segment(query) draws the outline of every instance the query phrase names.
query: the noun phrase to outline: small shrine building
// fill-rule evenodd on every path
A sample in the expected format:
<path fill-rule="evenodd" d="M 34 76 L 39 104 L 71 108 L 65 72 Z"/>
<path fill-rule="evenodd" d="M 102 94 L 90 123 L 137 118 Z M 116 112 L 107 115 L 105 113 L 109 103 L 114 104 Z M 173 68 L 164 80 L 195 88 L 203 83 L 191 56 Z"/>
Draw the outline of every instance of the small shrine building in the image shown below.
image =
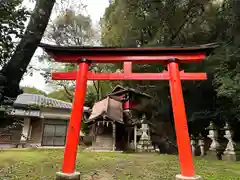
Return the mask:
<path fill-rule="evenodd" d="M 147 94 L 139 92 L 135 89 L 123 87 L 119 85 L 114 88 L 114 90 L 104 98 L 100 100 L 93 105 L 92 110 L 90 116 L 86 122 L 90 128 L 90 134 L 93 138 L 92 149 L 95 150 L 118 151 L 124 151 L 137 148 L 137 142 L 140 137 L 141 133 L 138 133 L 138 128 L 141 127 L 141 121 L 142 111 L 152 97 Z"/>

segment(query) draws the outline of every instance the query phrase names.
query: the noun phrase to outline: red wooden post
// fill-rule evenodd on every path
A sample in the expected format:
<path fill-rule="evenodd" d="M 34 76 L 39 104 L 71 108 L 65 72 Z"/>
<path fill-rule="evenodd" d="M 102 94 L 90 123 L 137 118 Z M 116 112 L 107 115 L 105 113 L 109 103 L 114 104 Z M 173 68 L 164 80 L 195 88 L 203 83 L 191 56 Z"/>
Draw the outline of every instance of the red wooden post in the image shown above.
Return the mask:
<path fill-rule="evenodd" d="M 123 65 L 124 73 L 129 73 L 127 74 L 132 73 L 132 62 L 124 62 Z"/>
<path fill-rule="evenodd" d="M 182 176 L 191 177 L 195 176 L 194 175 L 194 166 L 193 162 L 189 136 L 188 129 L 186 114 L 184 101 L 183 97 L 182 88 L 180 77 L 178 60 L 177 59 L 173 59 L 168 62 L 168 69 L 170 78 L 169 82 L 170 86 L 170 91 L 171 95 L 173 112 L 174 116 L 175 128 L 177 140 L 178 147 L 179 157 L 181 172 Z"/>
<path fill-rule="evenodd" d="M 88 79 L 87 75 L 89 66 L 89 64 L 86 59 L 81 59 L 83 60 L 79 63 L 79 67 L 77 73 L 76 83 L 74 99 L 72 107 L 72 110 L 70 120 L 68 127 L 68 130 L 66 139 L 66 143 L 63 162 L 62 168 L 62 172 L 67 174 L 74 173 L 75 169 L 75 165 L 78 146 L 80 129 L 81 129 L 81 123 L 83 112 L 83 108 L 84 100 L 86 92 L 87 81 Z"/>

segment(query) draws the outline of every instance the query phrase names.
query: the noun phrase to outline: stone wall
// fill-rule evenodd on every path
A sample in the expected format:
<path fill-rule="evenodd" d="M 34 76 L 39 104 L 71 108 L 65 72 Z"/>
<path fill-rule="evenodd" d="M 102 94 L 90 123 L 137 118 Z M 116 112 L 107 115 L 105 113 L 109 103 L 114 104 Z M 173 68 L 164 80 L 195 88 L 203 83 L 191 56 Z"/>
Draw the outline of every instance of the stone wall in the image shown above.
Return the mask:
<path fill-rule="evenodd" d="M 19 124 L 16 126 L 15 127 L 12 123 L 12 125 L 9 125 L 4 128 L 0 128 L 0 149 L 8 148 L 12 148 L 16 147 L 20 140 L 22 130 L 22 126 Z M 11 119 L 8 120 L 11 121 Z"/>
<path fill-rule="evenodd" d="M 12 148 L 16 147 L 20 140 L 22 130 L 20 129 L 16 129 L 14 130 L 10 130 L 9 132 L 3 133 L 1 134 L 0 139 L 0 149 L 3 148 Z M 1 129 L 0 132 L 4 130 L 2 129 Z"/>

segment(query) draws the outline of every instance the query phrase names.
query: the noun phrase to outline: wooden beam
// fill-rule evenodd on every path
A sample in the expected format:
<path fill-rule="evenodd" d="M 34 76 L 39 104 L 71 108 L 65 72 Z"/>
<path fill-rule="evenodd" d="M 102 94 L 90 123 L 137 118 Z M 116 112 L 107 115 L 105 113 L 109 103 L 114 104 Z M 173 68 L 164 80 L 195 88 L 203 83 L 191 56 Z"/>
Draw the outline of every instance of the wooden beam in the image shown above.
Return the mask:
<path fill-rule="evenodd" d="M 146 55 L 134 55 L 136 56 L 130 55 L 113 55 L 115 54 L 109 55 L 100 55 L 102 54 L 95 56 L 88 55 L 69 53 L 71 54 L 63 54 L 59 53 L 61 54 L 54 54 L 53 57 L 57 62 L 74 63 L 78 63 L 79 59 L 87 59 L 93 63 L 111 63 L 130 62 L 140 64 L 164 63 L 171 59 L 177 59 L 182 63 L 187 63 L 200 62 L 204 60 L 206 56 L 205 53 L 190 53 L 172 54 L 168 54 L 162 55 L 164 54 L 160 54 L 150 55 L 152 54 Z"/>
<path fill-rule="evenodd" d="M 161 73 L 96 73 L 88 72 L 88 80 L 169 80 L 169 73 L 166 71 L 165 71 Z M 74 72 L 53 72 L 52 75 L 52 80 L 76 80 L 77 71 L 72 71 Z M 207 74 L 205 73 L 186 73 L 183 71 L 181 71 L 180 74 L 180 79 L 183 80 L 206 80 L 207 78 Z"/>
<path fill-rule="evenodd" d="M 123 65 L 124 73 L 128 74 L 131 73 L 132 73 L 132 62 L 124 62 Z"/>

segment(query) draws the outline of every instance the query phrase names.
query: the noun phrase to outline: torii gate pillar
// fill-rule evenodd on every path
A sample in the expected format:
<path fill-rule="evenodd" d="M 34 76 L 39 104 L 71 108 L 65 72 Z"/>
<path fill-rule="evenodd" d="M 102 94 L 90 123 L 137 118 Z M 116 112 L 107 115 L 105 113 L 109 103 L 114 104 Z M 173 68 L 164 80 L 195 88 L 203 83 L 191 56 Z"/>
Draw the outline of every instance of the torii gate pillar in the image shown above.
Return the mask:
<path fill-rule="evenodd" d="M 176 180 L 202 180 L 201 176 L 196 176 L 194 172 L 194 168 L 193 163 L 191 147 L 189 137 L 187 121 L 186 114 L 185 105 L 182 91 L 182 87 L 181 82 L 179 70 L 179 64 L 178 59 L 170 59 L 167 66 L 168 66 L 168 70 L 170 77 L 169 83 L 170 89 L 171 98 L 172 102 L 172 106 L 174 118 L 175 129 L 179 155 L 179 161 L 182 172 L 181 174 L 177 175 L 176 176 Z"/>
<path fill-rule="evenodd" d="M 86 92 L 87 82 L 88 78 L 87 75 L 90 63 L 89 64 L 88 60 L 83 58 L 79 62 L 76 80 L 75 92 L 74 97 L 70 119 L 70 121 L 68 127 L 66 142 L 67 145 L 66 145 L 64 153 L 64 157 L 66 157 L 63 161 L 62 172 L 57 172 L 56 180 L 80 180 L 80 173 L 78 172 L 72 172 L 75 168 L 76 156 L 78 148 L 79 140 L 79 135 L 81 128 L 81 120 L 83 116 L 83 108 Z"/>
<path fill-rule="evenodd" d="M 197 47 L 179 48 L 99 48 L 63 47 L 59 47 L 47 45 L 40 45 L 47 52 L 54 57 L 55 61 L 62 62 L 78 63 L 78 70 L 73 72 L 52 73 L 52 80 L 76 80 L 75 94 L 72 109 L 66 140 L 66 144 L 62 168 L 62 172 L 57 173 L 57 180 L 80 180 L 80 174 L 75 172 L 75 167 L 78 143 L 79 139 L 79 134 L 81 127 L 81 121 L 83 113 L 83 107 L 85 94 L 86 92 L 87 80 L 169 80 L 170 92 L 172 100 L 172 104 L 179 155 L 181 174 L 176 176 L 176 180 L 201 180 L 201 177 L 195 175 L 189 136 L 184 102 L 182 90 L 181 80 L 206 80 L 206 73 L 186 73 L 183 71 L 179 71 L 179 65 L 180 63 L 198 62 L 203 60 L 211 50 L 218 46 L 214 45 L 206 45 Z M 93 73 L 88 70 L 90 63 L 118 63 L 120 62 L 124 63 L 124 73 Z M 132 63 L 145 63 L 143 64 L 160 63 L 167 64 L 168 71 L 166 71 L 159 73 L 134 73 L 131 71 L 132 67 Z"/>

